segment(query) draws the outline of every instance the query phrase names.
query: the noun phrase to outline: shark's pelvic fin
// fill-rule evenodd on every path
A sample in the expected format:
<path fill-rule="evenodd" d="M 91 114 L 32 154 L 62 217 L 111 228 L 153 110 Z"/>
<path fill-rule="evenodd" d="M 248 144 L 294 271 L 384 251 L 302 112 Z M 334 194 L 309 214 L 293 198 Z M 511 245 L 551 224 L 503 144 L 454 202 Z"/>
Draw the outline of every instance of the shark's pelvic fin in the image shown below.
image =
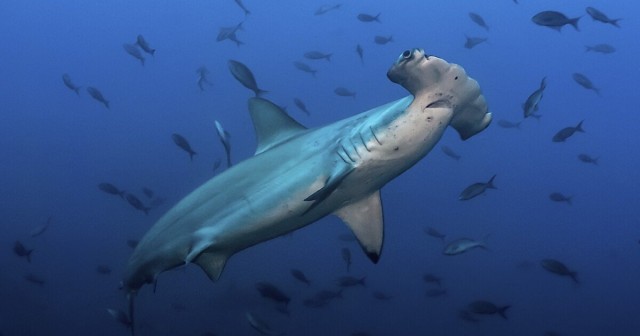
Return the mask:
<path fill-rule="evenodd" d="M 330 175 L 322 188 L 315 192 L 303 201 L 314 201 L 309 207 L 303 214 L 305 214 L 314 208 L 329 196 L 332 192 L 336 190 L 340 184 L 354 169 L 351 165 L 341 165 L 340 168 L 335 171 Z"/>
<path fill-rule="evenodd" d="M 277 145 L 306 130 L 306 128 L 292 118 L 284 111 L 280 107 L 265 99 L 255 97 L 248 100 L 249 110 L 253 123 L 258 144 L 255 154 L 259 154 Z"/>
<path fill-rule="evenodd" d="M 221 274 L 227 261 L 229 256 L 225 254 L 221 253 L 211 252 L 202 252 L 194 261 L 195 263 L 203 269 L 203 270 L 212 281 L 217 281 Z"/>
<path fill-rule="evenodd" d="M 382 205 L 379 190 L 369 196 L 338 210 L 335 214 L 342 219 L 353 232 L 367 256 L 376 264 L 379 260 L 382 248 L 384 235 L 384 230 Z"/>

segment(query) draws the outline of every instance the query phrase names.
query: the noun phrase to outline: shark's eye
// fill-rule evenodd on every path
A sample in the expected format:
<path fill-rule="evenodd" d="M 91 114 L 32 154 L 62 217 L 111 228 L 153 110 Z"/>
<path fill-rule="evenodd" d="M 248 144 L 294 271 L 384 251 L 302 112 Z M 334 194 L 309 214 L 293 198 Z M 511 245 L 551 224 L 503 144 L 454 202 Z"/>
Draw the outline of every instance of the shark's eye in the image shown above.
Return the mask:
<path fill-rule="evenodd" d="M 406 60 L 408 60 L 412 58 L 413 54 L 411 50 L 405 50 L 402 54 L 402 58 Z"/>

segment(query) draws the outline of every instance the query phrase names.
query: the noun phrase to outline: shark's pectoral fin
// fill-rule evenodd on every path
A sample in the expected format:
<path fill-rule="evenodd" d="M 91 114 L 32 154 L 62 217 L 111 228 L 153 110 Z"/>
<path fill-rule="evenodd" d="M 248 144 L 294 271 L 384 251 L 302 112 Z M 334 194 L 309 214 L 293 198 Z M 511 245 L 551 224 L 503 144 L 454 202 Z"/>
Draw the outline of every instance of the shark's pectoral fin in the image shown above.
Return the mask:
<path fill-rule="evenodd" d="M 292 118 L 284 111 L 280 107 L 265 99 L 255 97 L 249 100 L 249 110 L 256 133 L 258 143 L 255 155 L 261 153 L 277 145 L 306 130 L 304 126 L 300 124 Z"/>
<path fill-rule="evenodd" d="M 334 191 L 335 191 L 340 184 L 354 169 L 351 165 L 343 165 L 331 174 L 327 179 L 324 186 L 320 189 L 308 197 L 303 200 L 306 201 L 315 201 L 307 209 L 303 214 L 305 214 L 314 208 L 324 200 Z"/>
<path fill-rule="evenodd" d="M 226 254 L 218 252 L 203 252 L 195 258 L 194 263 L 201 267 L 202 269 L 212 281 L 217 281 L 221 274 L 227 261 L 229 256 Z"/>
<path fill-rule="evenodd" d="M 357 202 L 342 208 L 335 213 L 338 216 L 349 226 L 358 240 L 362 248 L 367 255 L 374 263 L 378 262 L 380 256 L 384 238 L 383 227 L 383 213 L 379 190 L 369 196 Z"/>

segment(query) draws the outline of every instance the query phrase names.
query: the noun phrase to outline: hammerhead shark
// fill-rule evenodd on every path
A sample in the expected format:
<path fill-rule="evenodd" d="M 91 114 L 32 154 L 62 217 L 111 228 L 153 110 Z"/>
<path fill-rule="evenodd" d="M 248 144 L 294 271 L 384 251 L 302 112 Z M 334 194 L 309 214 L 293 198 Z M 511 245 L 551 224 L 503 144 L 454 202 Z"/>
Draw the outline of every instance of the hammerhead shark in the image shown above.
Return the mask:
<path fill-rule="evenodd" d="M 422 159 L 437 143 L 449 124 L 465 140 L 485 129 L 491 123 L 491 114 L 477 82 L 466 74 L 463 68 L 437 57 L 426 55 L 422 49 L 404 50 L 386 74 L 390 80 L 404 87 L 411 95 L 320 128 L 308 129 L 297 122 L 276 105 L 262 98 L 249 98 L 248 106 L 258 140 L 255 155 L 231 167 L 194 190 L 157 221 L 141 240 L 130 258 L 122 285 L 129 298 L 130 321 L 133 321 L 133 297 L 143 285 L 155 282 L 160 273 L 190 263 L 200 266 L 213 282 L 219 278 L 228 259 L 239 251 L 306 226 L 330 214 L 339 216 L 353 232 L 367 256 L 375 263 L 379 260 L 383 244 L 383 214 L 379 189 Z"/>

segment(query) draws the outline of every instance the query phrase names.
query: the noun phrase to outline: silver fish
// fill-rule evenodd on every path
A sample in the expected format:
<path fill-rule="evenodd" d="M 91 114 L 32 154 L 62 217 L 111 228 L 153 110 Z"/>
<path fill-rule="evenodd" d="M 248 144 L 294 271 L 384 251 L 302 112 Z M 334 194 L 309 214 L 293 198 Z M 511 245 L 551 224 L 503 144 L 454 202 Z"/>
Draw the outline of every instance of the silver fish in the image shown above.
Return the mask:
<path fill-rule="evenodd" d="M 143 204 L 135 195 L 128 193 L 127 193 L 125 198 L 132 207 L 143 212 L 147 215 L 149 214 L 149 210 L 151 210 L 151 207 L 148 207 Z"/>
<path fill-rule="evenodd" d="M 225 150 L 225 152 L 227 160 L 227 167 L 231 167 L 232 163 L 231 162 L 231 150 L 230 146 L 229 133 L 223 129 L 222 125 L 216 120 L 215 119 L 215 123 L 216 131 Z"/>
<path fill-rule="evenodd" d="M 566 265 L 559 261 L 554 259 L 542 259 L 541 262 L 541 266 L 546 270 L 552 273 L 562 276 L 569 276 L 575 283 L 579 283 L 577 276 L 577 272 L 570 270 Z"/>
<path fill-rule="evenodd" d="M 597 9 L 593 7 L 586 7 L 586 12 L 591 16 L 594 21 L 599 21 L 599 22 L 611 24 L 618 28 L 620 27 L 618 23 L 619 20 L 621 20 L 620 18 L 616 19 L 611 19 L 604 13 Z"/>
<path fill-rule="evenodd" d="M 109 109 L 109 101 L 105 99 L 105 98 L 101 92 L 96 88 L 92 87 L 87 87 L 86 89 L 90 96 L 94 99 L 101 103 L 108 109 Z"/>
<path fill-rule="evenodd" d="M 172 134 L 172 139 L 176 145 L 188 153 L 191 161 L 193 160 L 193 156 L 197 154 L 191 147 L 189 143 L 184 136 L 181 135 L 177 133 L 173 133 L 175 134 Z"/>
<path fill-rule="evenodd" d="M 538 111 L 538 106 L 540 102 L 543 97 L 544 91 L 546 87 L 546 77 L 542 78 L 539 88 L 532 93 L 531 93 L 522 106 L 524 113 L 524 117 L 526 118 L 530 116 L 534 115 L 534 113 Z"/>
<path fill-rule="evenodd" d="M 497 175 L 493 175 L 488 182 L 484 183 L 480 182 L 472 184 L 463 190 L 459 196 L 459 200 L 468 200 L 473 198 L 483 193 L 488 189 L 497 189 L 493 183 L 496 176 Z"/>
<path fill-rule="evenodd" d="M 268 92 L 259 88 L 256 81 L 254 76 L 250 69 L 244 64 L 240 62 L 233 60 L 228 60 L 228 66 L 230 71 L 234 78 L 240 82 L 244 86 L 254 92 L 256 97 L 257 97 Z"/>
<path fill-rule="evenodd" d="M 486 242 L 487 238 L 486 236 L 483 240 L 479 241 L 467 238 L 462 238 L 455 240 L 451 242 L 444 248 L 443 253 L 445 255 L 456 255 L 461 254 L 475 248 L 487 249 Z"/>
<path fill-rule="evenodd" d="M 293 62 L 293 63 L 296 69 L 300 70 L 301 71 L 306 72 L 311 74 L 315 77 L 317 70 L 316 70 L 312 68 L 307 64 L 302 62 L 297 61 Z"/>
<path fill-rule="evenodd" d="M 554 142 L 563 142 L 565 141 L 575 133 L 578 132 L 584 133 L 585 132 L 582 127 L 583 122 L 584 120 L 578 123 L 575 127 L 566 127 L 557 132 L 552 138 L 553 143 Z"/>
<path fill-rule="evenodd" d="M 106 193 L 114 195 L 117 195 L 123 198 L 124 198 L 125 191 L 118 188 L 117 187 L 110 183 L 104 182 L 105 183 L 100 183 L 98 186 L 99 189 Z"/>
<path fill-rule="evenodd" d="M 600 91 L 599 88 L 595 87 L 591 80 L 583 74 L 579 73 L 574 73 L 572 76 L 575 82 L 586 89 L 595 91 L 597 93 L 596 94 L 600 95 Z"/>

